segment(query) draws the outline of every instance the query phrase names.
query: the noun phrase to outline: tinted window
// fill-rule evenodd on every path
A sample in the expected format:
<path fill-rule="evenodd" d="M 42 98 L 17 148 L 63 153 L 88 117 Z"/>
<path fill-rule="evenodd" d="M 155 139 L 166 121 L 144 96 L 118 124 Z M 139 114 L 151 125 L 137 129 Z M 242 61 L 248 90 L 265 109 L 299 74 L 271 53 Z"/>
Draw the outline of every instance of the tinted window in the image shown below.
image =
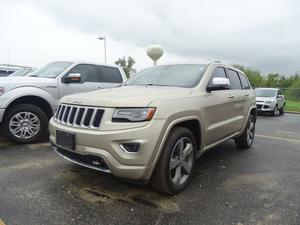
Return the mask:
<path fill-rule="evenodd" d="M 233 70 L 229 69 L 228 68 L 228 73 L 227 73 L 229 81 L 230 81 L 230 89 L 234 89 L 233 90 L 237 89 L 241 89 L 241 85 L 239 77 L 237 72 Z"/>
<path fill-rule="evenodd" d="M 92 65 L 85 64 L 81 64 L 76 66 L 69 71 L 68 74 L 73 73 L 80 73 L 81 75 L 81 83 L 88 82 L 98 82 L 96 68 L 96 66 Z"/>
<path fill-rule="evenodd" d="M 126 85 L 143 85 L 164 86 L 187 87 L 194 87 L 198 85 L 206 69 L 207 65 L 200 64 L 198 65 L 174 65 L 156 66 L 148 68 L 138 73 L 127 81 Z"/>
<path fill-rule="evenodd" d="M 243 90 L 244 89 L 250 89 L 250 85 L 247 79 L 244 75 L 239 73 L 240 78 Z"/>
<path fill-rule="evenodd" d="M 114 83 L 122 83 L 122 78 L 120 72 L 117 68 L 101 66 L 98 67 L 101 72 L 100 78 L 101 82 Z"/>
<path fill-rule="evenodd" d="M 213 84 L 212 83 L 213 78 L 218 77 L 222 78 L 226 78 L 226 75 L 225 68 L 221 67 L 216 67 L 218 68 L 215 68 L 212 74 L 210 79 L 209 84 Z"/>
<path fill-rule="evenodd" d="M 282 91 L 280 89 L 278 92 L 278 95 L 283 95 Z"/>

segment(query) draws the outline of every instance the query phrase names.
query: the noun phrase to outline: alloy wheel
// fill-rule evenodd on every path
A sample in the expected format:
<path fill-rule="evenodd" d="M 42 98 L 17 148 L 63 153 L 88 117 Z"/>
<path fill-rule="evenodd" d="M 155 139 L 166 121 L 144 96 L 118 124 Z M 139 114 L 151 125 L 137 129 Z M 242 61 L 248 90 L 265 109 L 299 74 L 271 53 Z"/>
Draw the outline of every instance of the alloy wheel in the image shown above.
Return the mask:
<path fill-rule="evenodd" d="M 40 130 L 41 124 L 39 119 L 34 113 L 28 112 L 20 112 L 11 117 L 11 118 L 9 122 L 9 129 L 12 134 L 16 137 L 22 139 L 29 139 L 37 135 Z"/>
<path fill-rule="evenodd" d="M 194 149 L 192 141 L 188 138 L 187 137 L 183 137 L 178 140 L 173 149 L 172 152 L 170 160 L 170 171 L 171 181 L 176 185 L 180 185 L 184 183 L 189 177 L 191 173 L 193 165 L 194 155 Z"/>

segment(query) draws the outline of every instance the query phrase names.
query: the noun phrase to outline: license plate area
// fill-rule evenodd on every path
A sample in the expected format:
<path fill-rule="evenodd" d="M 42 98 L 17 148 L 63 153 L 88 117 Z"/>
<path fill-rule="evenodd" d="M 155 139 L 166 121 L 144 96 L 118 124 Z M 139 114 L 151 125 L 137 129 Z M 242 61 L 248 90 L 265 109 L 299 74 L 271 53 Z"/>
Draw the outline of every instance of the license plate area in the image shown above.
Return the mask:
<path fill-rule="evenodd" d="M 75 150 L 75 134 L 58 130 L 56 132 L 56 142 L 58 146 L 68 149 L 73 150 Z"/>

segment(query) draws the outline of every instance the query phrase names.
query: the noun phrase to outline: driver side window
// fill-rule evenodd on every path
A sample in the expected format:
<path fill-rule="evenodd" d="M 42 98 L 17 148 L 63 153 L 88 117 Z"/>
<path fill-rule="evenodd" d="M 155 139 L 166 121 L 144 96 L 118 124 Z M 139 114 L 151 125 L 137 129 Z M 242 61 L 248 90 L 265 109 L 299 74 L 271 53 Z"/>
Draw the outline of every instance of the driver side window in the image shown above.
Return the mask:
<path fill-rule="evenodd" d="M 68 75 L 72 73 L 79 73 L 81 76 L 81 83 L 90 82 L 98 82 L 97 75 L 97 73 L 96 66 L 87 64 L 80 64 L 71 69 L 67 74 Z"/>

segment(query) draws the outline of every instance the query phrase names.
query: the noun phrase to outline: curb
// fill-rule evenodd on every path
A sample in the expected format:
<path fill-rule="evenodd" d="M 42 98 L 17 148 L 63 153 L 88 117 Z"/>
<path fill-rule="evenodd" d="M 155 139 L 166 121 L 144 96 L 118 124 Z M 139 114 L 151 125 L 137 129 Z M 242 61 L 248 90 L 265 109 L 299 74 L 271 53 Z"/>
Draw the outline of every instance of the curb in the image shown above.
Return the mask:
<path fill-rule="evenodd" d="M 285 113 L 296 114 L 300 114 L 300 112 L 294 111 L 285 111 Z"/>

